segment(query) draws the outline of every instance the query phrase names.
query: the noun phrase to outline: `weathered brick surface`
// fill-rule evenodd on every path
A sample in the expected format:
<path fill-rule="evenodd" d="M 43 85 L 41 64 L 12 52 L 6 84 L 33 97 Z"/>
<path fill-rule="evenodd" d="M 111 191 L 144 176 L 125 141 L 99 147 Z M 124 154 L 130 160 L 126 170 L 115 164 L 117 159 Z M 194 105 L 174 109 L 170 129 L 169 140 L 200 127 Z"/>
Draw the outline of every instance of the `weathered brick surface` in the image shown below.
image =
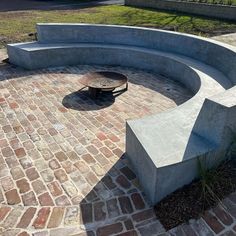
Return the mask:
<path fill-rule="evenodd" d="M 27 209 L 22 216 L 17 226 L 17 228 L 23 228 L 23 229 L 25 228 L 26 229 L 29 225 L 33 218 L 36 212 L 36 208 L 32 207 L 31 207 Z"/>
<path fill-rule="evenodd" d="M 7 203 L 10 205 L 15 205 L 20 203 L 21 201 L 21 200 L 18 193 L 16 189 L 12 189 L 14 190 L 11 190 L 5 193 L 6 199 L 7 199 Z"/>
<path fill-rule="evenodd" d="M 78 207 L 72 206 L 74 207 L 68 207 L 66 210 L 65 216 L 64 219 L 64 223 L 66 226 L 77 225 L 80 223 L 80 212 L 79 207 Z"/>
<path fill-rule="evenodd" d="M 109 225 L 102 227 L 98 228 L 97 231 L 97 236 L 109 236 L 109 235 L 118 233 L 122 231 L 123 229 L 123 227 L 121 223 L 114 223 L 116 224 Z"/>
<path fill-rule="evenodd" d="M 68 177 L 66 173 L 63 169 L 58 169 L 60 170 L 56 170 L 54 173 L 57 180 L 62 183 L 68 180 Z"/>
<path fill-rule="evenodd" d="M 137 231 L 133 230 L 129 231 L 116 235 L 119 236 L 138 236 Z"/>
<path fill-rule="evenodd" d="M 133 200 L 133 205 L 134 205 L 136 209 L 140 210 L 145 208 L 145 204 L 140 194 L 138 193 L 133 193 L 131 196 L 132 202 Z"/>
<path fill-rule="evenodd" d="M 55 196 L 60 196 L 63 192 L 62 193 L 62 189 L 59 183 L 55 181 L 56 182 L 52 182 L 47 185 L 49 190 L 52 195 L 52 196 L 57 197 Z"/>
<path fill-rule="evenodd" d="M 226 208 L 227 213 L 229 213 L 232 217 L 236 218 L 236 204 L 234 204 L 229 198 L 224 200 L 223 199 L 223 203 L 225 210 Z"/>
<path fill-rule="evenodd" d="M 218 219 L 209 212 L 206 212 L 203 216 L 203 218 L 205 221 L 210 227 L 214 232 L 218 234 L 219 233 L 224 229 L 223 225 L 220 223 Z"/>
<path fill-rule="evenodd" d="M 108 214 L 110 218 L 116 217 L 120 215 L 120 211 L 118 206 L 118 202 L 117 199 L 111 199 L 106 202 L 107 206 Z"/>
<path fill-rule="evenodd" d="M 95 221 L 104 221 L 106 217 L 106 213 L 105 204 L 104 202 L 97 202 L 93 204 L 95 205 L 93 207 L 94 211 L 94 217 Z"/>
<path fill-rule="evenodd" d="M 60 207 L 55 207 L 53 210 L 51 215 L 50 218 L 49 222 L 47 227 L 50 228 L 54 228 L 58 227 L 61 223 L 63 219 L 64 213 L 64 208 Z"/>
<path fill-rule="evenodd" d="M 2 65 L 0 71 L 1 77 L 0 88 L 0 202 L 11 205 L 9 208 L 5 205 L 0 207 L 0 225 L 12 232 L 16 229 L 21 236 L 26 235 L 44 236 L 53 235 L 77 235 L 102 236 L 114 234 L 122 236 L 155 234 L 164 231 L 162 227 L 137 186 L 137 179 L 124 154 L 125 148 L 125 121 L 163 111 L 187 100 L 191 95 L 178 84 L 163 77 L 144 72 L 118 68 L 113 68 L 128 75 L 130 83 L 129 90 L 117 97 L 111 102 L 109 95 L 104 94 L 100 100 L 94 101 L 89 98 L 86 91 L 77 92 L 82 86 L 79 82 L 80 75 L 96 68 L 84 66 L 40 70 L 31 72 L 6 65 Z M 216 220 L 205 218 L 187 226 L 181 226 L 186 235 L 202 232 L 209 236 L 215 232 L 226 233 L 235 232 L 235 198 L 233 194 L 226 203 L 227 209 L 215 208 L 211 213 Z M 170 86 L 174 88 L 171 92 L 167 90 Z"/>
<path fill-rule="evenodd" d="M 121 187 L 125 189 L 129 189 L 131 186 L 130 182 L 122 175 L 121 175 L 117 177 L 116 181 Z"/>
<path fill-rule="evenodd" d="M 134 227 L 133 223 L 131 219 L 127 219 L 129 220 L 124 221 L 124 223 L 126 230 L 130 230 L 134 229 Z"/>
<path fill-rule="evenodd" d="M 149 210 L 145 210 L 143 211 L 132 215 L 132 219 L 133 217 L 134 222 L 138 222 L 143 221 L 145 220 L 154 218 L 155 216 L 153 209 L 147 209 Z"/>
<path fill-rule="evenodd" d="M 40 205 L 43 206 L 53 206 L 54 204 L 52 199 L 50 195 L 48 194 L 50 193 L 45 193 L 43 194 L 38 197 Z"/>
<path fill-rule="evenodd" d="M 39 175 L 36 169 L 32 167 L 32 168 L 26 170 L 26 174 L 29 180 L 32 181 L 40 177 L 39 176 Z"/>
<path fill-rule="evenodd" d="M 4 219 L 11 209 L 10 207 L 2 206 L 0 209 L 0 221 L 2 221 Z"/>
<path fill-rule="evenodd" d="M 119 197 L 119 201 L 120 207 L 122 211 L 123 214 L 128 214 L 133 212 L 133 208 L 130 200 L 129 197 L 125 196 L 121 196 L 123 197 Z"/>
<path fill-rule="evenodd" d="M 31 183 L 34 191 L 37 195 L 42 193 L 46 191 L 46 188 L 43 182 L 44 181 L 38 180 L 36 180 Z"/>
<path fill-rule="evenodd" d="M 5 157 L 9 157 L 14 155 L 14 154 L 11 148 L 9 147 L 4 147 L 6 148 L 2 148 L 1 152 L 2 150 L 2 155 Z"/>
<path fill-rule="evenodd" d="M 15 153 L 18 158 L 24 157 L 26 154 L 25 150 L 23 149 L 25 148 L 19 148 L 15 150 Z"/>
<path fill-rule="evenodd" d="M 147 224 L 143 226 L 138 228 L 139 233 L 143 236 L 148 235 L 155 235 L 155 234 L 157 235 L 165 232 L 165 230 L 162 226 L 157 220 L 156 222 L 149 224 Z"/>
<path fill-rule="evenodd" d="M 23 170 L 18 166 L 19 167 L 15 167 L 10 170 L 12 176 L 14 180 L 20 179 L 21 178 L 25 176 Z"/>
<path fill-rule="evenodd" d="M 22 232 L 16 236 L 30 236 L 27 232 L 23 231 L 25 232 Z"/>
<path fill-rule="evenodd" d="M 192 229 L 191 225 L 185 224 L 183 224 L 182 227 L 183 232 L 187 235 L 190 236 L 197 236 L 197 232 L 196 232 Z"/>
<path fill-rule="evenodd" d="M 136 175 L 134 173 L 129 167 L 126 166 L 120 169 L 123 174 L 130 180 L 137 178 L 136 177 Z"/>
<path fill-rule="evenodd" d="M 22 199 L 25 206 L 34 206 L 38 205 L 38 203 L 34 192 L 32 191 L 27 193 L 26 193 L 22 195 Z"/>
<path fill-rule="evenodd" d="M 16 183 L 16 184 L 18 188 L 20 193 L 24 193 L 29 191 L 30 189 L 30 187 L 28 181 L 25 179 L 19 179 L 21 180 L 17 180 Z"/>
<path fill-rule="evenodd" d="M 38 213 L 37 217 L 34 222 L 33 225 L 34 228 L 36 229 L 40 229 L 44 228 L 48 219 L 50 212 L 50 208 L 48 207 L 43 207 L 45 208 L 41 208 Z"/>
<path fill-rule="evenodd" d="M 232 217 L 224 210 L 222 206 L 218 206 L 214 208 L 213 211 L 217 218 L 225 225 L 231 225 L 234 221 Z"/>
<path fill-rule="evenodd" d="M 4 191 L 8 191 L 14 188 L 14 184 L 13 180 L 9 177 L 6 177 L 1 179 L 1 184 Z"/>
<path fill-rule="evenodd" d="M 81 211 L 81 219 L 83 224 L 85 224 L 93 222 L 93 215 L 92 204 L 82 204 L 80 205 Z"/>
<path fill-rule="evenodd" d="M 57 206 L 66 206 L 71 205 L 71 204 L 68 197 L 65 195 L 63 195 L 55 199 L 55 202 Z"/>
<path fill-rule="evenodd" d="M 20 209 L 16 208 L 17 209 L 12 209 L 7 216 L 1 225 L 3 228 L 7 229 L 11 229 L 15 227 L 17 222 L 17 221 L 21 215 L 21 213 L 22 213 Z"/>

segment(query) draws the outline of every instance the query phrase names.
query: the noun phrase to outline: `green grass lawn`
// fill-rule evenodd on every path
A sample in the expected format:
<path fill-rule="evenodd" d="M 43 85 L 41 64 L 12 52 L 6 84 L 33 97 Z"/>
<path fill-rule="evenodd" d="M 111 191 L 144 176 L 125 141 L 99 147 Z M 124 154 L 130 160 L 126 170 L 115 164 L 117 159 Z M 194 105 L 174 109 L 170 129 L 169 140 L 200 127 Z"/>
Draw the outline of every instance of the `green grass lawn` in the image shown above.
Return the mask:
<path fill-rule="evenodd" d="M 121 6 L 104 6 L 100 7 L 93 7 L 80 10 L 65 10 L 43 11 L 36 10 L 30 11 L 4 12 L 0 13 L 0 47 L 4 47 L 7 43 L 25 41 L 30 40 L 28 33 L 35 31 L 35 25 L 38 21 L 42 23 L 47 22 L 86 23 L 113 24 L 124 25 L 141 26 L 172 30 L 194 34 L 205 36 L 211 36 L 225 33 L 236 32 L 236 22 L 230 22 L 217 20 L 177 13 L 164 12 L 152 10 L 143 9 Z"/>

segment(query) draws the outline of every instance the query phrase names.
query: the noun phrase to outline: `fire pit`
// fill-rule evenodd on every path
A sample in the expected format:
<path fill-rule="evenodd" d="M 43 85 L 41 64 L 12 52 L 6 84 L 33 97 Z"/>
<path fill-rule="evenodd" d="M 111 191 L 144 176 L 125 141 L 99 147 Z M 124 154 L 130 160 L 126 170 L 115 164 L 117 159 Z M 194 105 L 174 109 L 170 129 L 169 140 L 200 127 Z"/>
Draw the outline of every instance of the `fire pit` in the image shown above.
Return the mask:
<path fill-rule="evenodd" d="M 96 98 L 98 94 L 102 91 L 112 91 L 116 88 L 126 84 L 126 88 L 119 91 L 126 91 L 128 88 L 128 80 L 126 76 L 122 74 L 114 72 L 106 71 L 99 71 L 97 72 L 93 72 L 85 74 L 81 79 L 80 82 L 88 88 L 89 93 L 92 98 Z"/>

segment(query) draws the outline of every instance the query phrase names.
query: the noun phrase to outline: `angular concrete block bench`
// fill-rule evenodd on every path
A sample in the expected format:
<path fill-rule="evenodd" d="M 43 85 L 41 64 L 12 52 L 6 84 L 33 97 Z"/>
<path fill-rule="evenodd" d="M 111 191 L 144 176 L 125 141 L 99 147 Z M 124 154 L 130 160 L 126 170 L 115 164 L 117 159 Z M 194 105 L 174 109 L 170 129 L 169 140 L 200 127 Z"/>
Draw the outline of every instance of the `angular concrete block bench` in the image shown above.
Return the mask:
<path fill-rule="evenodd" d="M 195 36 L 172 32 L 144 28 L 121 26 L 74 24 L 37 24 L 38 42 L 12 44 L 8 45 L 8 54 L 11 63 L 29 69 L 34 69 L 59 66 L 82 64 L 87 64 L 123 66 L 152 71 L 182 83 L 195 94 L 192 98 L 178 107 L 165 112 L 140 119 L 128 121 L 126 135 L 126 153 L 129 158 L 150 201 L 154 204 L 178 188 L 190 182 L 198 176 L 197 158 L 206 159 L 209 166 L 219 162 L 225 153 L 232 140 L 232 132 L 236 132 L 236 49 L 227 45 L 211 40 Z"/>

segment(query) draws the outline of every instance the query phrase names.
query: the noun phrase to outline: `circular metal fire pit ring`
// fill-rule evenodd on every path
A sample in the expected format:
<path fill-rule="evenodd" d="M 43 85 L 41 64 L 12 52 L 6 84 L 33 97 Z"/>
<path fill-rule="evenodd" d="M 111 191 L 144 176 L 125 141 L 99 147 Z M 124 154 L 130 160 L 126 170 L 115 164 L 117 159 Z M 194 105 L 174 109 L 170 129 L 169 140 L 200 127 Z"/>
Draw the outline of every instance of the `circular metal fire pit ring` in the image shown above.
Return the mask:
<path fill-rule="evenodd" d="M 124 75 L 120 73 L 108 71 L 98 71 L 94 72 L 90 72 L 86 74 L 78 81 L 86 87 L 88 87 L 89 93 L 89 94 L 92 98 L 96 98 L 98 94 L 102 91 L 112 91 L 118 87 L 122 86 L 122 85 L 126 84 L 126 88 L 119 91 L 126 91 L 128 88 L 128 78 Z"/>

